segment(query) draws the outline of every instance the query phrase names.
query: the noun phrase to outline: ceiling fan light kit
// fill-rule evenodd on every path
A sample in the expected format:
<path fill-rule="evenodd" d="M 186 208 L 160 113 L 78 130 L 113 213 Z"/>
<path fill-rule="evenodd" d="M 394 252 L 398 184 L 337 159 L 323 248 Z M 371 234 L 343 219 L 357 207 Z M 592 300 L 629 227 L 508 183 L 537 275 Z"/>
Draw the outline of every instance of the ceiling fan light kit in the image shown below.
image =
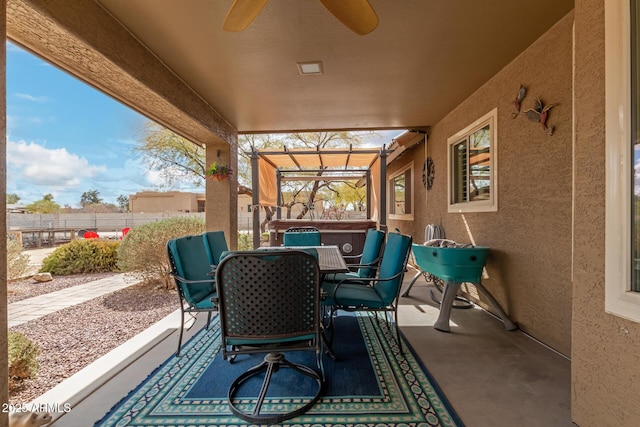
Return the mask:
<path fill-rule="evenodd" d="M 368 0 L 320 0 L 327 10 L 346 26 L 358 35 L 364 35 L 369 33 L 377 27 L 379 20 Z M 247 28 L 259 14 L 269 0 L 235 0 L 228 12 L 222 27 L 224 31 L 235 32 L 240 32 Z"/>

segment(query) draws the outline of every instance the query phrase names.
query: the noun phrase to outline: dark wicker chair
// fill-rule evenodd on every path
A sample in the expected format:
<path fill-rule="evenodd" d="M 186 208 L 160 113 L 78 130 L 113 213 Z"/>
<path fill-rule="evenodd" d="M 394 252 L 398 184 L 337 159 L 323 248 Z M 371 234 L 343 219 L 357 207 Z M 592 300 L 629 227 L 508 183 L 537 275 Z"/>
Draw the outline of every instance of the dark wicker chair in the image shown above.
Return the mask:
<path fill-rule="evenodd" d="M 229 252 L 221 261 L 215 274 L 218 286 L 223 358 L 232 360 L 242 354 L 266 353 L 263 362 L 246 371 L 234 380 L 228 391 L 228 400 L 231 411 L 242 420 L 257 424 L 274 424 L 303 414 L 317 402 L 323 389 L 324 379 L 321 352 L 319 268 L 316 259 L 311 255 L 302 251 L 279 250 L 279 251 L 261 251 Z M 281 368 L 288 368 L 307 377 L 311 384 L 318 384 L 314 394 L 285 412 L 263 411 L 263 403 L 272 378 Z M 291 362 L 284 357 L 284 352 L 306 350 L 315 352 L 317 367 L 320 372 L 308 366 Z M 251 392 L 244 391 L 241 404 L 237 404 L 235 396 L 249 379 L 266 371 L 261 389 L 256 398 L 245 397 Z M 300 385 L 297 381 L 290 388 L 295 388 Z"/>

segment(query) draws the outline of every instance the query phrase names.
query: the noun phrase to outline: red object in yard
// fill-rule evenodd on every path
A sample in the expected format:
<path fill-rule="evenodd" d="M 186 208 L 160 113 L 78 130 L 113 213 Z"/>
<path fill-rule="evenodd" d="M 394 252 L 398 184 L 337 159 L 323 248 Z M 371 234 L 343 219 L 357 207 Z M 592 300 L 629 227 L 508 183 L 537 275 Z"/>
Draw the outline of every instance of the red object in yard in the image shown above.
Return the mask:
<path fill-rule="evenodd" d="M 84 233 L 83 238 L 86 239 L 95 238 L 99 238 L 99 236 L 97 232 L 92 231 L 88 231 Z"/>
<path fill-rule="evenodd" d="M 128 233 L 130 231 L 130 227 L 127 227 L 122 229 L 122 235 L 120 239 L 122 240 Z"/>

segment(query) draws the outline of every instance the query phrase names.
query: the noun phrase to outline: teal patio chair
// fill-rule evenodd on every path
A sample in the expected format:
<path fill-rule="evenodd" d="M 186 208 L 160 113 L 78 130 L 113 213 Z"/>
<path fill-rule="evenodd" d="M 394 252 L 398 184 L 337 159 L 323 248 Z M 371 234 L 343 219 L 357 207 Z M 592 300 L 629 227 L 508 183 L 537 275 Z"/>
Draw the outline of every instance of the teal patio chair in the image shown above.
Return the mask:
<path fill-rule="evenodd" d="M 319 230 L 315 227 L 307 226 L 305 227 L 291 227 L 285 230 L 283 237 L 283 246 L 287 247 L 302 246 L 321 246 L 321 236 Z"/>
<path fill-rule="evenodd" d="M 167 253 L 171 271 L 170 275 L 174 278 L 178 294 L 181 313 L 180 329 L 176 356 L 180 355 L 184 329 L 185 313 L 193 314 L 200 312 L 207 312 L 207 323 L 205 327 L 209 328 L 212 312 L 217 311 L 217 295 L 215 281 L 215 277 L 212 273 L 215 263 L 212 254 L 220 252 L 216 247 L 209 243 L 215 241 L 220 242 L 220 235 L 224 241 L 224 232 L 210 232 L 200 235 L 183 237 L 171 239 L 167 242 Z M 223 246 L 226 250 L 226 240 Z"/>
<path fill-rule="evenodd" d="M 343 256 L 349 268 L 357 271 L 351 271 L 346 273 L 330 274 L 326 276 L 325 281 L 334 282 L 339 282 L 346 279 L 371 278 L 376 275 L 378 266 L 380 262 L 386 236 L 385 232 L 371 228 L 367 231 L 363 251 L 360 255 L 350 256 Z"/>
<path fill-rule="evenodd" d="M 398 344 L 402 348 L 397 321 L 398 298 L 411 249 L 412 237 L 396 233 L 389 233 L 387 239 L 377 277 L 371 278 L 347 278 L 337 283 L 324 281 L 322 285 L 322 291 L 326 296 L 322 302 L 324 306 L 330 307 L 329 320 L 329 329 L 333 331 L 333 318 L 338 310 L 353 311 L 369 311 L 377 314 L 381 312 L 385 313 L 386 321 L 390 323 L 389 314 L 393 316 Z"/>
<path fill-rule="evenodd" d="M 223 358 L 233 360 L 240 355 L 261 353 L 266 354 L 263 362 L 244 372 L 233 381 L 228 390 L 228 404 L 232 412 L 241 419 L 259 425 L 274 424 L 303 414 L 317 402 L 323 389 L 324 377 L 321 349 L 322 343 L 320 327 L 320 291 L 318 262 L 311 254 L 301 251 L 281 249 L 283 250 L 238 251 L 226 253 L 215 272 L 218 286 L 222 351 Z M 277 406 L 263 411 L 263 404 L 273 375 L 286 368 L 299 379 L 287 378 L 289 388 L 301 387 L 305 376 L 312 391 L 308 397 L 290 405 L 286 411 L 279 410 Z M 306 365 L 290 362 L 283 353 L 303 350 L 315 352 L 318 371 Z M 248 392 L 251 377 L 264 375 L 259 393 Z M 241 404 L 236 403 L 237 394 L 242 394 Z"/>
<path fill-rule="evenodd" d="M 226 239 L 223 231 L 211 231 L 209 232 L 205 232 L 203 235 L 207 242 L 207 246 L 206 244 L 205 247 L 209 256 L 211 264 L 215 271 L 215 266 L 219 263 L 221 256 L 223 252 L 228 251 L 228 247 Z"/>

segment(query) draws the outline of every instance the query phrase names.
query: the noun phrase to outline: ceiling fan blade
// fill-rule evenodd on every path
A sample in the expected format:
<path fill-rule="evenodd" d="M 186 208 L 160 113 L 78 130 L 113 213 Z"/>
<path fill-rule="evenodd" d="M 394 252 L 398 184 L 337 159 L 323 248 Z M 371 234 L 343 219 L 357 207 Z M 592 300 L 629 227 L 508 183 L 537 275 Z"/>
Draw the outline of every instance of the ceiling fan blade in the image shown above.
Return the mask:
<path fill-rule="evenodd" d="M 346 26 L 357 34 L 362 35 L 367 34 L 375 29 L 379 22 L 378 18 L 368 0 L 320 0 L 323 5 L 339 20 Z"/>
<path fill-rule="evenodd" d="M 234 32 L 238 32 L 243 30 L 249 26 L 249 25 L 256 17 L 264 7 L 269 0 L 235 0 L 228 12 L 222 27 L 224 31 Z"/>

